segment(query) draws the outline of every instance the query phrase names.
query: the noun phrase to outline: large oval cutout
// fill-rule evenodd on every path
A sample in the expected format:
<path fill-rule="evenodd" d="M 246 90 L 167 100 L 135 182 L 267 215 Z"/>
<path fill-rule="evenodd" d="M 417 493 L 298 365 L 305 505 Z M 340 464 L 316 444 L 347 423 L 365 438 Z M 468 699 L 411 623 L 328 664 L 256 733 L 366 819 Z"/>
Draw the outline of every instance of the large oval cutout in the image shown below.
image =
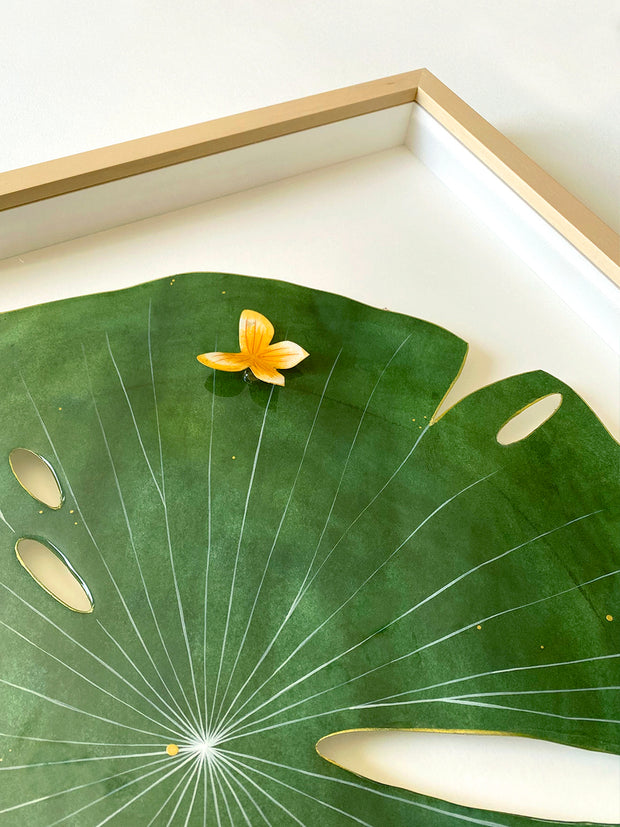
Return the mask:
<path fill-rule="evenodd" d="M 94 605 L 92 595 L 84 582 L 73 568 L 66 557 L 58 550 L 34 538 L 20 538 L 17 542 L 15 548 L 17 557 L 22 565 L 40 586 L 62 604 L 75 612 L 84 613 L 92 613 Z"/>
<path fill-rule="evenodd" d="M 551 393 L 532 402 L 512 416 L 500 429 L 497 434 L 497 441 L 503 445 L 508 445 L 522 440 L 529 436 L 540 427 L 556 413 L 562 403 L 562 395 L 558 393 Z"/>
<path fill-rule="evenodd" d="M 620 797 L 618 793 L 618 780 L 620 776 L 620 757 L 529 738 L 512 736 L 426 732 L 372 730 L 337 733 L 318 741 L 317 750 L 322 757 L 363 777 L 407 789 L 451 803 L 498 812 L 571 822 L 620 823 Z"/>
<path fill-rule="evenodd" d="M 17 448 L 12 450 L 9 456 L 9 463 L 14 475 L 22 487 L 35 499 L 53 509 L 59 509 L 63 502 L 63 496 L 59 481 L 51 465 L 41 456 L 25 448 Z"/>

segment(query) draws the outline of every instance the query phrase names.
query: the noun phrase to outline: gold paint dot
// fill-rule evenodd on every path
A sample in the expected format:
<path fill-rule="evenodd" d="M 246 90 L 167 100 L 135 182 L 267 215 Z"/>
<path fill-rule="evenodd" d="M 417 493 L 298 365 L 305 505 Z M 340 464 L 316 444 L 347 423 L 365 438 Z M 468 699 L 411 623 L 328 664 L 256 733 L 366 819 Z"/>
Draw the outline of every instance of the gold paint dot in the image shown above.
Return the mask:
<path fill-rule="evenodd" d="M 78 523 L 77 520 L 76 522 L 75 520 L 74 525 L 76 525 L 77 527 Z"/>
<path fill-rule="evenodd" d="M 226 291 L 224 290 L 223 289 L 222 294 L 226 294 Z"/>
<path fill-rule="evenodd" d="M 166 748 L 166 753 L 170 756 L 176 756 L 179 752 L 179 747 L 175 744 L 169 744 Z"/>
<path fill-rule="evenodd" d="M 62 411 L 62 407 L 59 407 L 58 410 L 61 411 Z"/>
<path fill-rule="evenodd" d="M 481 625 L 477 625 L 477 630 L 481 630 L 482 628 L 482 626 Z"/>
<path fill-rule="evenodd" d="M 71 509 L 69 513 L 72 514 L 74 513 L 74 509 Z"/>
<path fill-rule="evenodd" d="M 232 458 L 234 461 L 236 458 L 236 456 L 233 455 Z"/>
<path fill-rule="evenodd" d="M 613 617 L 611 614 L 607 614 L 606 616 L 606 620 L 610 622 L 613 621 L 614 618 Z"/>
<path fill-rule="evenodd" d="M 542 644 L 540 647 L 541 650 L 545 648 L 544 644 L 543 646 Z"/>

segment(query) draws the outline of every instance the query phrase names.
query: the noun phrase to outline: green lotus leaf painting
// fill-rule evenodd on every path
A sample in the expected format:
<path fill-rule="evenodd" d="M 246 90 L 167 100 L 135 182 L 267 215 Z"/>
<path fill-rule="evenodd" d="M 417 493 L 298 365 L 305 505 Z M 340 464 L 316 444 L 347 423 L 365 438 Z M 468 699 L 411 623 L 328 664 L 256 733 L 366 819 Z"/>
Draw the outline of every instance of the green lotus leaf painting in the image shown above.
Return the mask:
<path fill-rule="evenodd" d="M 232 275 L 196 273 L 161 280 L 122 291 L 61 301 L 0 315 L 1 410 L 0 455 L 0 824 L 5 825 L 310 825 L 529 825 L 533 819 L 463 807 L 358 777 L 322 758 L 315 746 L 327 734 L 366 727 L 515 733 L 601 751 L 620 752 L 617 595 L 620 570 L 618 446 L 584 402 L 559 380 L 542 372 L 514 376 L 466 397 L 442 416 L 434 415 L 465 360 L 465 342 L 433 324 L 292 284 Z M 275 327 L 275 340 L 297 343 L 300 363 L 284 369 L 284 386 L 206 367 L 197 355 L 238 351 L 239 316 L 247 309 L 263 314 Z M 549 394 L 562 394 L 559 410 L 525 439 L 501 445 L 496 434 L 518 411 Z M 44 464 L 50 495 L 39 495 L 25 479 L 28 456 Z M 45 585 L 49 569 L 65 571 L 62 594 Z"/>

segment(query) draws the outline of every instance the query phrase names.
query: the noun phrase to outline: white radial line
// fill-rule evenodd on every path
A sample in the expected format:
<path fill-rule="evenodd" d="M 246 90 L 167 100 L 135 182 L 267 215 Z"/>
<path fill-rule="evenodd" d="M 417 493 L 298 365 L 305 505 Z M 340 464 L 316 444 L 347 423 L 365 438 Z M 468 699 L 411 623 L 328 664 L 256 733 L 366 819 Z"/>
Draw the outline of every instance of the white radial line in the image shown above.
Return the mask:
<path fill-rule="evenodd" d="M 223 800 L 224 804 L 228 817 L 231 827 L 235 827 L 229 803 L 220 779 L 220 774 L 217 762 L 213 762 L 213 774 Z"/>
<path fill-rule="evenodd" d="M 116 489 L 120 503 L 134 559 L 136 563 L 145 597 L 161 643 L 183 696 L 192 715 L 192 710 L 181 683 L 164 640 L 145 579 L 139 557 L 136 548 L 133 533 L 128 514 L 117 471 L 99 409 L 94 393 L 84 345 L 82 345 L 82 349 L 87 376 L 90 395 L 113 475 Z M 149 651 L 147 651 L 148 657 L 162 684 L 179 710 L 183 714 L 182 709 L 174 697 Z"/>
<path fill-rule="evenodd" d="M 16 532 L 6 519 L 4 515 L 0 509 L 0 521 L 4 524 L 14 533 Z"/>
<path fill-rule="evenodd" d="M 198 773 L 197 771 L 196 781 L 188 810 L 184 824 L 184 827 L 188 827 L 195 803 L 201 775 L 206 772 L 205 767 L 205 762 L 204 758 L 199 758 Z"/>
<path fill-rule="evenodd" d="M 381 703 L 385 698 L 381 698 L 377 701 L 367 701 L 367 703 L 344 706 L 296 718 L 290 718 L 282 723 L 245 733 L 245 735 L 251 735 L 271 729 L 276 729 L 282 726 L 289 726 L 329 715 L 335 715 L 340 712 L 348 712 L 353 709 L 373 709 L 386 706 L 415 706 L 422 704 L 446 700 L 446 698 L 418 698 L 390 703 Z M 539 664 L 535 666 L 521 666 L 510 669 L 498 669 L 491 672 L 481 672 L 476 675 L 470 675 L 463 678 L 455 678 L 451 680 L 407 690 L 392 696 L 409 695 L 419 692 L 427 692 L 464 681 L 482 677 L 527 669 L 538 669 L 548 666 L 564 666 L 564 665 L 620 656 L 620 655 L 603 655 L 596 658 L 587 658 L 577 661 L 569 661 L 557 664 Z M 330 687 L 293 703 L 241 727 L 234 731 L 243 737 L 243 730 L 260 724 L 312 700 L 317 697 L 345 685 L 346 681 L 336 687 Z M 454 697 L 470 698 L 476 695 L 460 695 Z M 496 693 L 501 695 L 513 693 L 508 692 Z M 239 736 L 233 735 L 230 741 Z"/>
<path fill-rule="evenodd" d="M 158 438 L 158 443 L 160 463 L 160 470 L 163 491 L 164 481 L 163 454 L 161 433 L 154 374 L 152 351 L 151 326 L 152 304 L 152 299 L 149 300 L 147 336 L 150 372 L 153 394 L 155 416 Z"/>
<path fill-rule="evenodd" d="M 250 674 L 220 723 L 220 729 L 222 729 L 231 710 L 238 697 L 249 682 L 275 644 L 279 636 L 297 607 L 304 593 L 304 589 L 313 567 L 338 498 L 348 465 L 369 406 L 376 390 L 387 369 L 397 354 L 413 334 L 409 334 L 396 349 L 382 370 L 371 391 L 361 415 L 354 435 L 348 451 L 335 493 L 317 544 L 301 584 L 282 622 Z M 241 710 L 256 695 L 255 691 L 240 708 Z M 338 353 L 337 360 L 342 351 Z"/>
<path fill-rule="evenodd" d="M 190 768 L 190 775 L 182 791 L 181 792 L 174 808 L 167 823 L 167 827 L 173 824 L 175 817 L 195 775 L 199 781 L 199 773 L 201 765 L 201 759 L 196 757 L 194 767 Z"/>
<path fill-rule="evenodd" d="M 490 703 L 456 699 L 439 699 L 430 702 L 450 703 L 450 704 L 489 708 L 540 715 L 540 716 L 558 718 L 564 720 L 589 722 L 593 723 L 620 724 L 620 720 L 574 716 L 568 716 L 550 712 L 525 708 L 518 708 Z"/>
<path fill-rule="evenodd" d="M 534 694 L 549 694 L 580 691 L 594 691 L 610 689 L 619 690 L 619 686 L 611 686 L 607 687 L 590 687 L 578 689 L 540 690 L 493 692 L 471 694 L 438 698 L 437 697 L 414 699 L 393 704 L 371 703 L 341 707 L 293 719 L 269 727 L 258 729 L 244 735 L 251 735 L 268 730 L 312 720 L 317 718 L 357 709 L 370 709 L 385 706 L 412 706 L 433 703 L 455 703 L 479 697 Z M 456 682 L 464 679 L 457 679 L 414 690 L 409 692 L 430 690 Z M 310 700 L 307 698 L 260 720 L 266 720 L 281 712 Z M 584 718 L 579 720 L 595 721 L 609 723 L 620 723 L 614 720 Z M 497 706 L 497 708 L 510 710 L 514 707 Z M 230 741 L 238 737 L 245 737 L 241 735 L 233 735 Z M 491 704 L 478 704 L 482 706 L 495 706 Z M 520 711 L 527 711 L 538 712 L 531 710 L 516 710 Z M 491 672 L 481 674 L 495 674 Z M 552 714 L 539 712 L 540 714 Z"/>
<path fill-rule="evenodd" d="M 214 426 L 216 370 L 213 369 L 212 386 L 211 413 L 208 458 L 207 485 L 207 509 L 208 513 L 207 536 L 207 551 L 205 569 L 205 577 L 203 623 L 203 670 L 204 692 L 204 706 L 205 730 L 209 733 L 210 727 L 208 709 L 207 649 L 208 593 L 212 540 L 212 491 L 211 487 L 212 471 L 212 455 Z M 215 350 L 217 350 L 217 337 L 215 343 Z M 205 793 L 205 808 L 207 798 Z M 207 774 L 205 770 L 205 784 Z"/>
<path fill-rule="evenodd" d="M 240 801 L 222 768 L 218 766 L 218 770 L 221 778 L 228 788 L 235 801 L 240 812 L 245 822 L 248 827 L 252 827 L 252 825 L 245 810 L 242 805 Z"/>
<path fill-rule="evenodd" d="M 130 682 L 108 664 L 66 632 L 63 629 L 5 584 L 0 581 L 1 586 L 24 605 L 30 609 L 37 615 L 54 628 L 70 641 L 118 678 L 147 702 L 161 714 L 166 714 Z"/>
<path fill-rule="evenodd" d="M 143 455 L 155 486 L 160 498 L 163 502 L 164 498 L 163 493 L 163 482 L 161 487 L 156 478 L 150 461 L 147 454 L 132 406 L 126 387 L 114 356 L 111 346 L 108 334 L 106 332 L 106 341 L 109 354 L 119 380 L 123 394 L 127 403 L 134 426 L 137 438 Z"/>
<path fill-rule="evenodd" d="M 161 489 L 160 493 L 164 512 L 167 541 L 170 561 L 179 613 L 189 664 L 197 712 L 201 730 L 205 733 L 205 723 L 202 716 L 201 706 L 198 696 L 193 660 L 189 643 L 184 612 L 176 574 L 176 570 L 174 562 L 168 514 L 162 441 L 155 381 L 153 367 L 152 350 L 150 330 L 151 304 L 149 305 L 148 346 L 150 367 L 158 441 L 161 475 Z"/>
<path fill-rule="evenodd" d="M 243 636 L 223 698 L 225 700 L 247 637 L 255 611 L 277 542 L 291 503 L 307 452 L 330 380 L 342 352 L 342 348 L 338 353 L 327 376 L 302 453 L 300 461 L 293 481 L 289 495 L 273 540 L 263 571 Z M 269 651 L 268 647 L 229 706 L 226 712 L 222 717 L 223 722 L 227 717 L 230 711 Z"/>
<path fill-rule="evenodd" d="M 169 711 L 172 717 L 177 720 L 180 726 L 186 729 L 198 738 L 200 737 L 199 732 L 182 711 L 178 712 L 167 702 L 136 665 L 130 656 L 118 641 L 98 619 L 97 623 L 108 638 L 112 641 L 123 656 L 136 672 L 142 680 L 153 692 L 165 706 Z M 152 701 L 148 702 L 153 705 Z"/>
<path fill-rule="evenodd" d="M 249 503 L 258 460 L 262 443 L 267 416 L 269 409 L 275 386 L 272 384 L 262 421 L 256 448 L 247 492 L 244 507 L 232 576 L 229 599 L 221 652 L 215 688 L 213 693 L 211 717 L 214 718 L 216 700 L 222 669 L 226 646 L 236 581 L 236 577 Z"/>
<path fill-rule="evenodd" d="M 487 697 L 506 696 L 536 695 L 559 694 L 563 694 L 579 692 L 594 692 L 610 690 L 615 691 L 620 690 L 620 686 L 616 685 L 605 685 L 607 686 L 558 688 L 539 690 L 517 690 L 495 691 L 465 694 L 448 698 L 437 699 L 437 700 L 472 699 Z"/>
<path fill-rule="evenodd" d="M 500 554 L 473 567 L 455 578 L 401 614 L 384 626 L 369 635 L 343 652 L 319 666 L 257 707 L 251 712 L 234 721 L 224 733 L 240 723 L 292 687 L 363 645 L 378 634 L 383 632 L 459 582 L 482 568 L 540 539 L 601 511 L 596 511 L 581 516 L 538 535 Z M 304 639 L 257 690 L 258 691 L 282 669 L 303 646 L 352 599 L 353 599 L 375 574 L 416 534 L 419 529 L 444 507 L 458 496 L 479 483 L 484 481 L 498 472 L 496 471 L 474 482 L 447 500 L 426 517 L 395 551 L 378 567 L 344 603 Z"/>
<path fill-rule="evenodd" d="M 179 730 L 150 716 L 128 702 L 107 690 L 97 683 L 93 681 L 61 659 L 42 647 L 20 632 L 4 622 L 0 619 L 0 624 L 7 629 L 38 650 L 45 654 L 77 676 L 116 701 L 161 727 L 165 730 L 168 730 L 176 735 L 180 734 Z M 176 723 L 168 716 L 164 716 L 169 721 L 174 724 Z"/>
<path fill-rule="evenodd" d="M 395 701 L 393 699 L 420 692 L 427 691 L 476 679 L 495 675 L 573 665 L 611 659 L 620 658 L 620 653 L 564 661 L 505 668 L 478 673 L 456 678 L 430 685 L 407 690 L 351 707 L 352 709 L 375 708 L 385 706 L 396 706 L 409 704 L 409 700 Z"/>
<path fill-rule="evenodd" d="M 214 776 L 213 767 L 212 761 L 207 758 L 207 769 L 212 793 L 214 809 L 217 823 L 218 827 L 222 827 L 219 806 L 215 784 Z"/>
<path fill-rule="evenodd" d="M 121 743 L 101 742 L 81 741 L 58 739 L 53 739 L 31 736 L 17 735 L 9 733 L 0 732 L 0 737 L 13 739 L 25 740 L 48 743 L 55 743 L 71 745 L 99 746 L 114 747 L 126 747 L 130 748 L 147 747 L 160 747 L 162 742 L 152 743 Z"/>
<path fill-rule="evenodd" d="M 322 561 L 299 596 L 300 601 L 308 590 L 322 569 L 334 552 L 340 543 L 368 509 L 369 509 L 398 474 L 411 457 L 420 442 L 430 427 L 430 422 L 423 429 L 415 441 L 412 447 L 399 465 L 380 489 L 347 527 Z"/>
<path fill-rule="evenodd" d="M 222 761 L 219 768 L 225 778 L 228 777 L 232 780 L 247 797 L 268 827 L 271 827 L 271 823 L 248 789 L 244 786 L 237 776 L 237 775 L 232 772 L 229 766 Z"/>
<path fill-rule="evenodd" d="M 181 776 L 179 780 L 175 785 L 170 793 L 166 798 L 155 814 L 148 823 L 147 827 L 151 827 L 172 799 L 177 790 L 194 768 L 190 765 L 186 771 Z"/>
<path fill-rule="evenodd" d="M 383 492 L 397 475 L 411 457 L 430 425 L 426 425 L 416 440 L 406 456 L 395 470 L 387 481 L 349 525 L 324 559 L 306 586 L 299 598 L 301 600 L 322 568 L 337 546 L 350 530 Z M 239 697 L 271 650 L 299 601 L 294 600 L 291 608 L 285 617 L 281 625 L 263 653 L 250 674 L 230 705 L 220 724 L 220 730 L 227 723 L 230 713 Z M 237 712 L 244 708 L 257 693 L 255 692 L 238 708 Z"/>
<path fill-rule="evenodd" d="M 495 475 L 499 471 L 495 471 L 470 484 L 444 501 L 422 520 L 410 533 L 359 586 L 354 592 L 308 635 L 295 648 L 247 699 L 237 710 L 236 715 L 223 732 L 225 733 L 252 715 L 258 710 L 283 693 L 277 694 L 250 712 L 238 718 L 239 713 L 292 659 L 317 634 L 362 591 L 365 587 L 420 530 L 439 512 L 457 498 L 480 483 Z M 376 635 L 381 633 L 442 591 L 438 590 L 435 594 L 405 612 L 380 629 L 375 631 L 345 651 L 326 662 L 316 670 L 317 672 L 361 646 Z M 486 561 L 483 565 L 493 561 Z"/>
<path fill-rule="evenodd" d="M 154 379 L 152 379 L 153 385 L 154 400 L 162 476 L 161 489 L 158 484 L 144 446 L 141 435 L 129 396 L 117 364 L 114 358 L 107 333 L 106 338 L 109 353 L 119 380 L 126 401 L 128 406 L 141 449 L 162 503 L 169 556 L 181 626 L 185 642 L 196 703 L 197 720 L 173 666 L 172 667 L 176 678 L 183 695 L 190 708 L 191 714 L 197 726 L 204 731 L 204 727 L 200 705 L 197 693 L 193 662 L 187 632 L 181 597 L 177 579 L 173 555 L 167 504 L 161 435 L 159 424 L 158 410 Z M 152 374 L 152 361 L 151 346 L 149 337 L 149 358 Z M 168 650 L 164 647 L 167 654 Z"/>
<path fill-rule="evenodd" d="M 152 299 L 149 300 L 148 326 L 147 338 L 148 342 L 149 362 L 154 405 L 155 417 L 157 431 L 161 478 L 165 512 L 167 522 L 167 506 L 165 500 L 165 476 L 163 456 L 163 449 L 160 422 L 154 372 L 152 351 L 151 326 Z M 210 520 L 210 466 L 209 468 L 209 522 Z M 196 696 L 196 699 L 199 713 L 200 715 L 200 705 Z M 190 654 L 190 666 L 193 672 L 192 660 Z M 205 705 L 205 729 L 206 727 L 206 703 Z M 211 455 L 209 455 L 209 466 L 211 462 Z M 169 530 L 167 527 L 167 533 L 169 538 Z M 209 523 L 209 532 L 210 530 L 210 521 Z M 202 715 L 200 719 L 202 723 Z"/>
<path fill-rule="evenodd" d="M 143 769 L 147 767 L 161 764 L 170 758 L 161 758 L 158 760 L 148 762 L 129 769 L 127 769 L 109 776 L 61 790 L 54 793 L 14 805 L 0 810 L 0 814 L 2 814 L 20 809 L 24 807 L 39 803 L 50 799 L 98 784 L 107 782 L 129 773 Z"/>
<path fill-rule="evenodd" d="M 203 733 L 205 731 L 200 702 L 199 703 L 193 660 L 190 647 L 186 623 L 178 581 L 176 573 L 176 569 L 172 547 L 167 505 L 165 497 L 165 476 L 164 479 L 164 496 L 163 505 L 169 557 L 173 579 L 178 610 L 190 669 L 192 683 L 200 727 Z"/>
<path fill-rule="evenodd" d="M 283 811 L 301 827 L 307 826 L 283 804 L 273 797 L 250 777 L 238 766 L 238 762 L 233 763 L 233 759 L 225 757 L 222 750 L 218 750 L 218 759 L 229 766 L 234 773 L 238 774 L 254 787 L 274 804 Z M 226 751 L 229 755 L 231 751 Z"/>
<path fill-rule="evenodd" d="M 267 730 L 295 724 L 321 717 L 357 709 L 368 709 L 389 706 L 399 706 L 416 705 L 433 702 L 444 702 L 446 698 L 428 698 L 407 700 L 390 703 L 383 703 L 393 698 L 423 692 L 483 677 L 522 671 L 565 666 L 618 658 L 620 654 L 606 655 L 552 663 L 507 668 L 469 675 L 409 690 L 362 704 L 349 705 L 285 721 L 279 724 L 250 732 L 244 735 L 250 735 Z M 347 684 L 347 680 L 337 686 L 326 689 L 293 703 L 236 730 L 238 732 L 270 719 L 312 699 Z M 531 694 L 541 694 L 556 690 L 542 690 L 538 692 L 533 690 Z M 507 692 L 487 693 L 500 695 L 520 693 Z M 463 698 L 478 697 L 474 694 L 459 696 Z M 585 690 L 569 690 L 572 691 L 593 691 L 590 687 Z M 231 740 L 237 737 L 245 737 L 241 734 L 232 736 Z M 602 687 L 616 690 L 620 687 Z"/>
<path fill-rule="evenodd" d="M 53 454 L 59 468 L 66 481 L 67 488 L 75 504 L 76 510 L 99 557 L 102 562 L 120 600 L 131 625 L 145 651 L 149 655 L 148 648 L 136 625 L 130 610 L 107 562 L 98 545 L 81 509 L 80 505 L 57 451 L 54 443 L 31 393 L 23 377 L 20 372 L 20 377 L 29 398 L 48 441 Z M 105 665 L 100 659 L 96 659 Z M 55 627 L 62 631 L 60 627 Z M 95 658 L 96 656 L 89 652 Z"/>
<path fill-rule="evenodd" d="M 316 547 L 311 561 L 294 602 L 296 606 L 299 596 L 303 591 L 306 581 L 310 575 L 324 536 L 331 519 L 351 457 L 369 407 L 375 392 L 387 370 L 398 353 L 410 339 L 412 334 L 409 334 L 396 349 L 380 373 L 371 391 L 361 415 L 343 467 L 335 493 Z"/>
<path fill-rule="evenodd" d="M 290 766 L 254 756 L 225 750 L 228 755 L 240 756 L 248 760 L 255 761 L 273 766 L 306 776 L 343 785 L 361 790 L 367 793 L 399 802 L 430 812 L 455 818 L 459 820 L 488 827 L 508 827 L 505 823 L 483 820 L 470 816 L 446 810 L 369 787 L 356 782 L 338 778 Z"/>
<path fill-rule="evenodd" d="M 427 698 L 388 702 L 393 698 L 429 691 L 451 685 L 479 678 L 515 672 L 565 666 L 618 658 L 620 654 L 605 655 L 560 662 L 507 668 L 479 673 L 452 679 L 445 681 L 408 690 L 361 704 L 347 706 L 329 710 L 324 712 L 295 719 L 289 719 L 284 725 L 299 723 L 315 718 L 355 709 L 367 709 L 383 707 L 415 705 L 437 701 L 437 698 Z M 287 706 L 239 729 L 241 730 L 270 719 L 293 708 L 309 701 L 331 689 L 329 688 Z M 464 695 L 458 697 L 476 697 L 473 695 Z M 500 694 L 511 694 L 509 693 L 496 693 Z"/>
<path fill-rule="evenodd" d="M 404 459 L 395 470 L 387 481 L 350 524 L 323 560 L 304 589 L 299 591 L 280 626 L 257 662 L 255 666 L 228 708 L 220 723 L 218 732 L 227 731 L 230 714 L 241 694 L 257 671 L 275 644 L 278 638 L 300 601 L 308 590 L 316 577 L 338 545 L 348 532 L 394 479 L 410 458 L 430 426 L 428 423 L 423 430 Z M 233 719 L 274 676 L 286 664 L 282 665 L 271 675 L 253 692 L 235 712 Z M 289 658 L 294 656 L 298 650 L 297 648 Z"/>
<path fill-rule="evenodd" d="M 620 574 L 620 569 L 604 574 L 569 588 L 530 602 L 509 608 L 475 621 L 409 652 L 383 663 L 345 681 L 329 687 L 290 705 L 290 707 L 297 706 L 321 695 L 333 691 L 363 678 L 381 669 L 385 668 L 419 653 L 454 637 L 481 624 L 505 615 L 536 605 L 577 590 L 606 578 Z M 233 730 L 224 736 L 228 741 L 240 737 L 244 737 L 285 725 L 289 722 L 282 722 L 271 726 L 239 734 L 235 734 L 237 730 Z M 263 718 L 238 729 L 244 729 L 261 721 L 275 716 L 271 714 Z M 307 717 L 298 719 L 294 722 L 308 719 Z M 276 714 L 281 714 L 283 710 L 276 710 Z M 357 708 L 350 705 L 344 709 Z M 308 717 L 321 717 L 317 715 Z"/>
<path fill-rule="evenodd" d="M 157 779 L 144 790 L 137 794 L 131 799 L 101 821 L 97 823 L 97 827 L 101 827 L 121 812 L 134 803 L 139 799 L 179 770 L 184 766 L 185 762 L 172 769 L 162 777 Z M 187 762 L 192 759 L 186 759 Z"/>
<path fill-rule="evenodd" d="M 203 823 L 204 827 L 206 827 L 207 823 L 208 813 L 208 768 L 206 759 L 206 755 L 203 760 Z"/>
<path fill-rule="evenodd" d="M 97 720 L 137 732 L 161 738 L 164 740 L 168 738 L 168 735 L 150 731 L 124 724 L 118 721 L 94 714 L 51 697 L 37 691 L 8 681 L 4 679 L 0 678 L 0 683 L 15 689 L 17 689 L 40 698 L 46 700 L 54 705 L 82 714 Z"/>
<path fill-rule="evenodd" d="M 266 731 L 296 724 L 315 719 L 329 715 L 333 715 L 342 712 L 347 712 L 358 707 L 348 705 L 346 706 L 337 708 L 296 718 L 289 719 L 272 725 L 247 732 L 242 732 L 242 727 L 238 732 L 237 730 L 225 739 L 224 743 L 240 738 L 249 736 Z M 424 703 L 432 701 L 434 699 L 423 699 L 412 703 Z M 274 716 L 273 714 L 265 717 L 264 721 Z M 260 723 L 263 719 L 259 719 L 256 723 Z M 299 702 L 291 705 L 296 706 Z M 309 699 L 304 699 L 303 703 Z"/>
<path fill-rule="evenodd" d="M 266 731 L 305 722 L 329 715 L 334 715 L 341 712 L 348 712 L 355 709 L 370 709 L 381 706 L 400 705 L 414 706 L 432 703 L 454 703 L 461 702 L 465 703 L 467 699 L 479 696 L 471 695 L 414 699 L 397 704 L 376 704 L 370 703 L 353 706 L 349 705 L 284 721 L 267 727 L 261 728 L 245 733 L 233 734 L 227 741 L 260 733 Z M 529 694 L 526 692 L 508 692 L 488 693 L 490 695 L 508 695 Z M 620 721 L 584 718 L 579 720 L 599 721 L 609 723 L 620 723 Z M 305 699 L 277 712 L 282 712 L 291 707 L 296 706 L 309 700 Z M 559 691 L 592 691 L 588 688 L 580 690 L 556 690 Z M 544 691 L 532 691 L 532 694 L 544 694 Z M 496 706 L 502 709 L 513 709 L 513 707 Z M 279 713 L 275 713 L 261 720 L 266 720 Z M 480 706 L 494 706 L 494 705 L 481 703 Z M 620 687 L 604 687 L 602 688 L 616 689 Z M 533 711 L 531 710 L 516 710 L 520 711 Z M 555 690 L 548 690 L 548 692 L 554 692 Z M 552 714 L 539 712 L 539 714 Z M 324 694 L 321 692 L 316 695 Z"/>
<path fill-rule="evenodd" d="M 567 693 L 612 690 L 619 690 L 620 686 L 604 686 L 599 687 L 565 688 L 545 690 L 514 690 L 480 693 L 474 693 L 455 696 L 413 699 L 397 704 L 378 704 L 368 703 L 360 705 L 341 707 L 295 719 L 291 719 L 276 726 L 284 726 L 302 722 L 327 715 L 333 715 L 337 713 L 357 709 L 370 709 L 382 706 L 403 705 L 411 706 L 432 703 L 444 703 L 486 697 L 505 696 L 557 694 Z M 265 730 L 255 730 L 245 735 L 255 734 Z M 426 687 L 418 691 L 423 691 Z M 277 728 L 269 727 L 265 729 Z"/>
<path fill-rule="evenodd" d="M 226 775 L 222 765 L 221 767 L 217 761 L 214 761 L 216 769 L 219 773 L 220 778 L 219 783 L 221 789 L 222 787 L 222 781 L 226 784 L 245 822 L 248 827 L 253 827 L 245 810 Z"/>
<path fill-rule="evenodd" d="M 276 777 L 249 765 L 235 758 L 234 765 L 241 766 L 250 771 L 282 786 L 318 804 L 336 812 L 365 827 L 374 827 L 370 823 L 346 811 L 296 787 L 281 780 Z"/>
<path fill-rule="evenodd" d="M 245 719 L 247 715 L 239 719 L 238 715 L 252 700 L 323 627 L 333 619 L 367 584 L 434 515 L 463 493 L 499 471 L 495 471 L 467 486 L 445 501 L 423 520 L 410 534 L 350 596 L 300 643 L 287 657 L 248 697 L 236 710 L 231 720 L 229 716 L 235 703 L 230 706 L 217 734 L 229 731 L 231 726 Z M 289 619 L 302 598 L 310 587 L 314 579 L 338 544 L 361 515 L 378 497 L 405 464 L 430 426 L 428 424 L 418 438 L 406 457 L 375 497 L 368 504 L 342 535 L 336 544 L 324 559 L 304 590 L 294 600 L 286 616 L 235 699 L 236 700 L 271 650 Z"/>
<path fill-rule="evenodd" d="M 542 598 L 512 607 L 479 619 L 430 642 L 413 651 L 400 656 L 376 667 L 351 680 L 356 680 L 370 673 L 412 656 L 452 638 L 476 626 L 511 613 L 537 605 L 580 589 L 595 582 L 620 574 L 620 569 L 616 569 L 566 589 L 562 590 Z"/>
<path fill-rule="evenodd" d="M 348 705 L 346 706 L 337 708 L 296 718 L 289 719 L 269 726 L 246 732 L 236 730 L 221 743 L 227 743 L 233 740 L 253 735 L 259 733 L 312 720 L 329 715 L 333 715 L 342 712 L 347 712 L 358 707 Z M 422 699 L 412 703 L 426 703 L 435 699 Z M 264 721 L 274 716 L 273 714 L 265 717 Z M 256 723 L 260 723 L 263 719 L 259 719 Z M 299 702 L 290 706 L 297 706 Z M 304 699 L 302 703 L 309 699 Z"/>
<path fill-rule="evenodd" d="M 165 766 L 158 766 L 157 768 L 146 773 L 119 786 L 50 824 L 45 827 L 53 827 L 77 815 L 126 788 L 142 781 L 151 776 L 160 774 L 165 771 Z M 162 776 L 153 784 L 144 791 L 127 802 L 124 806 L 107 817 L 98 826 L 104 823 L 145 793 L 174 773 L 180 770 L 191 759 L 187 759 L 182 762 L 175 762 L 177 765 Z M 163 764 L 168 763 L 162 758 Z"/>
<path fill-rule="evenodd" d="M 161 747 L 157 752 L 148 752 L 129 754 L 94 756 L 82 758 L 67 759 L 56 761 L 42 762 L 30 764 L 7 766 L 0 767 L 0 772 L 19 770 L 70 764 L 77 764 L 87 762 L 111 760 L 120 760 L 147 757 L 162 756 Z"/>

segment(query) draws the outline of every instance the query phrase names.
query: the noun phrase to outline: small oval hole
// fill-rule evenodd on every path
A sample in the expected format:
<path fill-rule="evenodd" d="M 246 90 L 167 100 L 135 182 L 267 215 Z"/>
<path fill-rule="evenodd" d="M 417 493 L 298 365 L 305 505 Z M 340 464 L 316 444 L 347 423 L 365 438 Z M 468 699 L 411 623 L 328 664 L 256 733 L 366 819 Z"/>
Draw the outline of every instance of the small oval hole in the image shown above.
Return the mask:
<path fill-rule="evenodd" d="M 508 445 L 525 439 L 540 427 L 556 413 L 562 403 L 562 394 L 553 392 L 530 403 L 511 417 L 500 429 L 497 434 L 497 441 L 503 445 Z"/>
<path fill-rule="evenodd" d="M 16 448 L 9 454 L 9 463 L 12 471 L 21 486 L 35 499 L 53 509 L 59 509 L 62 505 L 64 499 L 58 478 L 49 462 L 37 454 L 25 448 Z"/>
<path fill-rule="evenodd" d="M 434 806 L 441 808 L 441 801 L 484 810 L 562 821 L 613 824 L 620 822 L 620 799 L 618 795 L 618 774 L 620 770 L 620 756 L 587 750 L 527 737 L 441 732 L 373 730 L 336 733 L 320 740 L 316 749 L 322 757 L 362 777 L 407 789 L 438 799 Z"/>
<path fill-rule="evenodd" d="M 20 538 L 17 542 L 15 548 L 18 560 L 38 584 L 47 592 L 66 607 L 76 612 L 83 613 L 89 613 L 93 611 L 94 605 L 92 596 L 88 588 L 67 559 L 59 550 L 34 538 Z"/>

